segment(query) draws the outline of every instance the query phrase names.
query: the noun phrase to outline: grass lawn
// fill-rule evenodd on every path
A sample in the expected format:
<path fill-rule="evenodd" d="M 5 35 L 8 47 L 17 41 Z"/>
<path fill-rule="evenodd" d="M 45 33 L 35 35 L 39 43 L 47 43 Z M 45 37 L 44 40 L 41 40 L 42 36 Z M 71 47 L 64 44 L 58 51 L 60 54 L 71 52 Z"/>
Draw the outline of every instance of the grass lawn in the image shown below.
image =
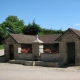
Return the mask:
<path fill-rule="evenodd" d="M 0 50 L 3 49 L 4 49 L 4 45 L 2 44 L 0 44 Z"/>

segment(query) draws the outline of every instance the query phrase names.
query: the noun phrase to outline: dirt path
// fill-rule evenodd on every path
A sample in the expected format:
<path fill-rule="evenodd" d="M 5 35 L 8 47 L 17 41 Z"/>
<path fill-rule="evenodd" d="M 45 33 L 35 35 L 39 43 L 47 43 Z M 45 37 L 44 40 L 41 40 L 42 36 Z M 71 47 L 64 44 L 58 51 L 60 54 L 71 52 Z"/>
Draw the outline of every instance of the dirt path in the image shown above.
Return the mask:
<path fill-rule="evenodd" d="M 74 67 L 60 68 L 56 68 L 46 67 L 42 67 L 38 66 L 40 67 L 36 66 L 27 66 L 14 64 L 4 63 L 0 63 L 0 80 L 80 80 L 80 67 L 78 66 Z"/>

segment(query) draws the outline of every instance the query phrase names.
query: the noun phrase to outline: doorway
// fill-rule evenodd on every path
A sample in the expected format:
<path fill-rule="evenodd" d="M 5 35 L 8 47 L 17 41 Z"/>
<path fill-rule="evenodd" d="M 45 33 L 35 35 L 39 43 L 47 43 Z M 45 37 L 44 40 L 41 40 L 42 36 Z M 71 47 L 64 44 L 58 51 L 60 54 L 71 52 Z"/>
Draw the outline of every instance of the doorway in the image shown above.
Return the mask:
<path fill-rule="evenodd" d="M 75 64 L 75 43 L 74 42 L 72 43 L 67 43 L 67 63 L 70 64 Z"/>
<path fill-rule="evenodd" d="M 14 59 L 14 46 L 13 45 L 9 45 L 9 52 L 10 60 Z"/>

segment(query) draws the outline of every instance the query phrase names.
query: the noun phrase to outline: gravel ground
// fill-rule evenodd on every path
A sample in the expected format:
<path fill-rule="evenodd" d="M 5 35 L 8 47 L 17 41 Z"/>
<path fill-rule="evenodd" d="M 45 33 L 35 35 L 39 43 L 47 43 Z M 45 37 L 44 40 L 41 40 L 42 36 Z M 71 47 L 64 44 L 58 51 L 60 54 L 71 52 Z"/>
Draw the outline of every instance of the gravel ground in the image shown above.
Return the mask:
<path fill-rule="evenodd" d="M 74 67 L 60 68 L 45 67 L 35 66 L 27 66 L 16 64 L 4 63 L 0 63 L 0 80 L 80 80 L 80 67 L 78 66 Z"/>
<path fill-rule="evenodd" d="M 0 80 L 80 80 L 80 66 L 72 66 L 64 68 L 60 68 L 48 67 L 32 66 L 27 66 L 16 64 L 4 63 L 0 63 Z M 4 53 L 3 50 L 0 50 L 0 54 L 2 55 Z"/>

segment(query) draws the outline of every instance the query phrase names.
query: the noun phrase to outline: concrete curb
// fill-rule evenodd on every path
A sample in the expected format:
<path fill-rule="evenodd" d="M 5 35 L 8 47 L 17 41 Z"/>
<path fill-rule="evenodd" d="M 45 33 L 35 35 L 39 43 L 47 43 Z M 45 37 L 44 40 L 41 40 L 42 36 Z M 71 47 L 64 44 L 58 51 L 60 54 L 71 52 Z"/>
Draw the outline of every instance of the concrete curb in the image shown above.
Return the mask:
<path fill-rule="evenodd" d="M 52 67 L 59 67 L 63 66 L 63 63 L 61 62 L 48 62 L 36 61 L 30 61 L 18 60 L 10 60 L 9 63 L 18 64 L 22 64 L 28 66 L 39 66 Z"/>

